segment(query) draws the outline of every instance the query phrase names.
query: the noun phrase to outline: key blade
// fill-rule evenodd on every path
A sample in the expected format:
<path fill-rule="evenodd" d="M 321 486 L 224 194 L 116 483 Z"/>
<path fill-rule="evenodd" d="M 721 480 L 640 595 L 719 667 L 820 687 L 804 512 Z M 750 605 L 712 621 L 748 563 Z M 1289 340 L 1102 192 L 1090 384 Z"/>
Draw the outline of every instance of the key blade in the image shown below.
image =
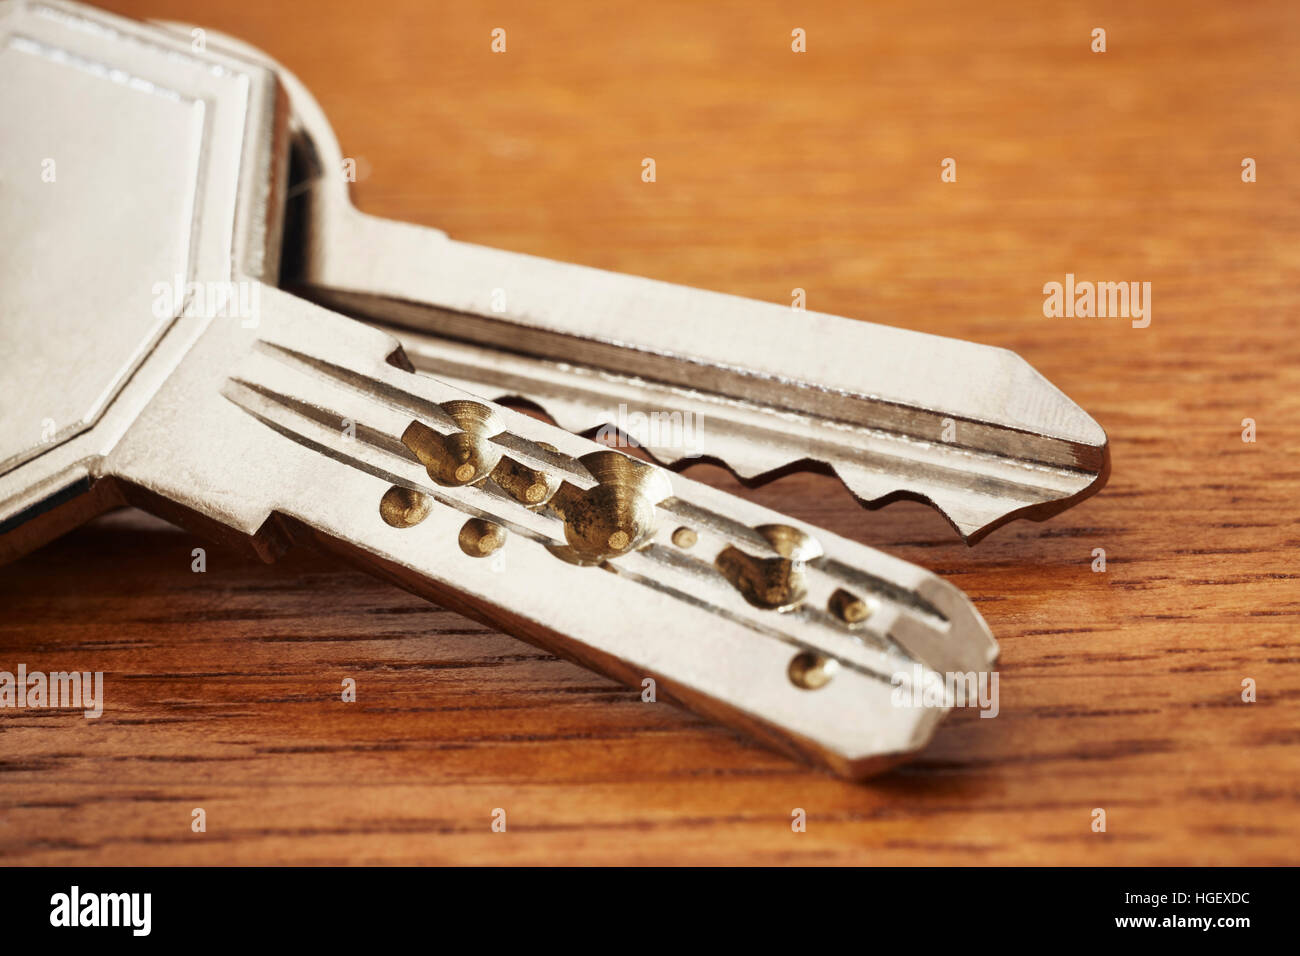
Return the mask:
<path fill-rule="evenodd" d="M 523 290 L 564 289 L 580 306 L 561 296 L 527 295 L 512 324 L 483 314 L 490 305 L 462 302 L 454 312 L 348 293 L 309 291 L 311 297 L 384 326 L 398 337 L 417 369 L 496 401 L 525 398 L 571 432 L 590 433 L 614 426 L 663 463 L 677 466 L 701 458 L 719 461 L 744 480 L 759 483 L 800 464 L 829 467 L 860 502 L 875 508 L 904 497 L 930 502 L 971 544 L 1008 520 L 1024 517 L 1042 520 L 1099 491 L 1109 472 L 1106 434 L 1090 417 L 1015 353 L 962 341 L 811 313 L 793 314 L 778 306 L 519 255 L 516 285 Z M 431 298 L 452 287 L 472 292 L 500 278 L 505 253 L 446 240 L 435 255 L 427 292 Z M 589 325 L 585 316 L 618 315 L 620 328 L 599 330 L 590 338 L 570 334 Z M 620 365 L 640 373 L 619 373 L 597 357 L 612 335 L 619 335 Z M 538 314 L 566 334 L 532 334 Z M 851 390 L 855 376 L 877 385 L 872 395 Z M 786 339 L 803 323 L 812 329 L 811 339 Z M 648 340 L 671 353 L 666 357 L 634 344 Z M 772 342 L 782 342 L 780 371 L 774 367 Z M 750 336 L 770 343 L 745 352 Z M 815 342 L 836 342 L 833 349 L 816 350 Z M 671 325 L 657 322 L 660 315 L 678 316 Z M 687 337 L 686 329 L 712 330 Z"/>
<path fill-rule="evenodd" d="M 304 541 L 327 548 L 415 592 L 640 689 L 650 677 L 657 693 L 845 776 L 864 777 L 887 768 L 927 743 L 948 705 L 907 703 L 947 674 L 987 674 L 998 649 L 981 615 L 958 589 L 916 566 L 698 483 L 412 372 L 389 336 L 268 287 L 259 329 L 210 328 L 104 463 L 128 501 L 210 534 L 220 527 L 269 557 Z"/>
<path fill-rule="evenodd" d="M 570 431 L 620 426 L 664 464 L 702 456 L 724 464 L 744 480 L 760 481 L 795 466 L 830 468 L 862 503 L 875 508 L 902 497 L 931 502 L 969 543 L 1015 517 L 1044 519 L 1099 491 L 1109 475 L 1109 450 L 1105 432 L 1091 417 L 1016 354 L 1005 349 L 817 313 L 453 241 L 439 231 L 365 215 L 352 206 L 340 168 L 342 155 L 322 111 L 299 81 L 281 67 L 308 173 L 290 194 L 286 284 L 300 295 L 388 329 L 402 341 L 417 368 L 491 399 L 520 398 L 537 405 Z M 692 442 L 664 441 L 654 433 L 652 414 L 660 421 L 703 422 Z"/>
<path fill-rule="evenodd" d="M 417 368 L 495 401 L 515 396 L 534 403 L 571 431 L 618 425 L 665 463 L 701 456 L 721 461 L 742 478 L 757 480 L 803 462 L 827 466 L 866 504 L 879 506 L 904 496 L 933 503 L 969 542 L 1016 517 L 1045 518 L 1100 490 L 1109 473 L 1107 436 L 1094 420 L 1013 351 L 820 314 L 456 242 L 440 234 L 356 214 L 349 227 L 323 229 L 310 242 L 309 265 L 293 288 L 310 298 L 388 329 L 402 341 Z M 694 433 L 684 438 L 670 434 L 675 422 L 693 423 Z"/>

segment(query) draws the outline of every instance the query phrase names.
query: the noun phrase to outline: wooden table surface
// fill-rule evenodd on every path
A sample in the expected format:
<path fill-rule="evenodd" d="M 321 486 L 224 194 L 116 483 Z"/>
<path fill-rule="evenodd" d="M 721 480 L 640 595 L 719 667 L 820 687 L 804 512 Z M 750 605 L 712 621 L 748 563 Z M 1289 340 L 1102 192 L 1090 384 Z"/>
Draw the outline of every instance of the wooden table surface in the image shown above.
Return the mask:
<path fill-rule="evenodd" d="M 1300 828 L 1300 507 L 1300 250 L 1296 121 L 1300 79 L 1300 7 L 1291 2 L 1030 4 L 976 3 L 499 3 L 111 0 L 116 12 L 197 22 L 238 35 L 278 57 L 315 91 L 362 175 L 354 193 L 362 209 L 436 226 L 461 239 L 780 302 L 803 287 L 809 308 L 1014 348 L 1092 414 L 1110 433 L 1114 475 L 1102 494 L 1044 524 L 1018 522 L 967 549 L 933 510 L 908 502 L 866 512 L 830 477 L 793 475 L 751 492 L 711 465 L 687 472 L 939 572 L 970 594 L 1000 640 L 1001 715 L 955 712 L 917 760 L 870 783 L 853 785 L 796 765 L 737 736 L 313 554 L 297 553 L 272 566 L 210 548 L 205 574 L 191 572 L 191 550 L 204 542 L 136 512 L 113 513 L 0 571 L 0 668 L 104 670 L 108 707 L 99 721 L 64 711 L 0 710 L 0 858 L 7 863 L 575 863 L 1234 864 L 1295 862 Z M 1042 286 L 1065 277 L 1152 283 L 1152 320 L 1044 318 Z M 358 703 L 339 702 L 341 679 L 358 680 Z M 507 53 L 490 53 L 490 30 L 507 29 Z M 792 28 L 807 30 L 807 54 L 790 52 Z M 1092 28 L 1107 29 L 1107 53 L 1090 52 Z M 942 158 L 957 159 L 957 183 L 940 182 Z M 657 160 L 657 182 L 641 182 L 642 158 Z M 1256 159 L 1258 182 L 1242 182 L 1242 158 Z M 791 832 L 793 808 L 807 811 L 807 832 Z M 191 832 L 193 808 L 206 810 L 207 832 Z M 1242 419 L 1256 420 L 1257 442 L 1242 442 Z M 507 811 L 506 833 L 491 831 L 493 809 Z M 1106 833 L 1092 831 L 1094 808 L 1107 811 Z M 1257 683 L 1257 702 L 1242 702 L 1243 679 Z M 1094 548 L 1106 549 L 1106 572 L 1092 571 Z"/>

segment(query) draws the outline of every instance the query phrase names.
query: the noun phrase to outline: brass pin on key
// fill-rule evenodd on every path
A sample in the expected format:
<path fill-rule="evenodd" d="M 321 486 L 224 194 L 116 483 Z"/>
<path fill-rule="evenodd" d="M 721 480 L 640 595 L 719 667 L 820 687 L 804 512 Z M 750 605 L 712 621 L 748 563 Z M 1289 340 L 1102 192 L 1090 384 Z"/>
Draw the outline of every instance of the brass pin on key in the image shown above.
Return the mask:
<path fill-rule="evenodd" d="M 274 71 L 247 56 L 191 49 L 188 38 L 71 3 L 0 3 L 0 216 L 10 242 L 0 275 L 0 561 L 14 558 L 106 509 L 129 503 L 270 558 L 295 545 L 321 546 L 429 598 L 631 684 L 654 678 L 662 695 L 849 776 L 871 774 L 925 744 L 945 708 L 894 706 L 894 684 L 989 668 L 997 651 L 986 625 L 964 594 L 927 571 L 497 405 L 414 370 L 409 355 L 393 336 L 277 289 L 289 150 L 288 105 Z M 40 176 L 46 158 L 57 163 L 53 182 Z"/>

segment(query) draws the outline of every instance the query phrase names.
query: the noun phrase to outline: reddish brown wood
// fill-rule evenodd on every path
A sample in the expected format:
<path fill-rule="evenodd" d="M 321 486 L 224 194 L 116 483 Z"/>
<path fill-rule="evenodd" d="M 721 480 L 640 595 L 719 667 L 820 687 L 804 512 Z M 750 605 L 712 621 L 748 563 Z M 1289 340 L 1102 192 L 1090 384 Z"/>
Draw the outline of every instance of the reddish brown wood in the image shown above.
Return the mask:
<path fill-rule="evenodd" d="M 316 92 L 365 177 L 355 189 L 364 210 L 436 225 L 458 238 L 782 302 L 804 287 L 811 308 L 1013 347 L 1099 419 L 1111 434 L 1115 473 L 1102 495 L 1043 525 L 1016 523 L 970 550 L 920 504 L 863 512 L 831 478 L 796 475 L 750 493 L 763 502 L 936 570 L 970 593 L 1002 642 L 1000 717 L 955 714 L 919 760 L 875 782 L 855 786 L 800 767 L 714 727 L 309 553 L 268 567 L 213 549 L 205 575 L 189 571 L 194 538 L 133 512 L 111 515 L 0 571 L 0 667 L 105 670 L 110 706 L 98 722 L 65 713 L 0 710 L 0 855 L 6 863 L 712 862 L 1205 864 L 1294 862 L 1300 819 L 1298 702 L 1300 366 L 1295 128 L 1300 10 L 1294 3 L 1108 3 L 1068 9 L 993 3 L 808 3 L 783 10 L 746 3 L 558 4 L 289 3 L 113 0 L 116 11 L 194 21 L 237 34 L 279 57 Z M 1117 320 L 1044 319 L 1041 287 L 1064 277 L 1152 282 L 1155 319 L 1144 331 Z M 739 488 L 719 469 L 700 465 L 690 475 Z M 489 53 L 489 30 L 507 28 L 508 53 Z M 358 704 L 338 701 L 345 676 L 359 681 Z M 957 158 L 958 182 L 940 183 L 940 159 Z M 791 28 L 807 29 L 808 53 L 790 53 Z M 1088 51 L 1095 26 L 1108 29 L 1108 53 Z M 1241 183 L 1241 158 L 1257 159 L 1258 183 Z M 657 183 L 640 182 L 644 156 L 657 159 Z M 794 807 L 808 811 L 807 833 L 790 832 Z M 1242 418 L 1258 422 L 1258 442 L 1241 442 Z M 191 833 L 190 810 L 202 806 L 209 828 Z M 1107 833 L 1089 829 L 1095 807 L 1107 809 Z M 1257 681 L 1258 702 L 1241 702 L 1242 679 Z M 508 832 L 489 830 L 496 807 L 507 809 Z M 1096 547 L 1108 554 L 1104 575 L 1089 568 Z"/>

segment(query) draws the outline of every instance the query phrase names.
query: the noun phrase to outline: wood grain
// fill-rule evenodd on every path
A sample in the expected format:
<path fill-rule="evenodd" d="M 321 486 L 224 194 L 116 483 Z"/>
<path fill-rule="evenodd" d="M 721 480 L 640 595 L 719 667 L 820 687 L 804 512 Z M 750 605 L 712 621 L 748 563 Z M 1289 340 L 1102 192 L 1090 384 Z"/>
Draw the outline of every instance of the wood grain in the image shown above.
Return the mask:
<path fill-rule="evenodd" d="M 804 287 L 810 308 L 1015 348 L 1108 428 L 1114 475 L 1101 495 L 1043 525 L 1015 523 L 968 550 L 930 509 L 906 503 L 866 513 L 830 477 L 795 475 L 751 492 L 708 465 L 689 473 L 940 572 L 970 594 L 1001 641 L 1001 715 L 954 714 L 919 760 L 869 784 L 855 786 L 806 769 L 708 724 L 309 553 L 268 566 L 212 549 L 204 575 L 190 572 L 193 538 L 133 511 L 108 516 L 0 571 L 0 668 L 104 670 L 109 706 L 100 720 L 51 711 L 0 711 L 0 857 L 7 863 L 923 863 L 1240 864 L 1295 862 L 1300 826 L 1300 566 L 1299 184 L 1295 158 L 1300 10 L 1294 3 L 1095 3 L 1072 10 L 1008 3 L 816 3 L 490 4 L 113 0 L 114 11 L 202 23 L 240 36 L 280 58 L 316 93 L 365 177 L 355 188 L 362 209 L 437 226 L 457 238 L 781 302 Z M 1043 317 L 1042 285 L 1070 272 L 1084 279 L 1152 282 L 1153 323 Z M 489 31 L 507 28 L 508 53 L 489 53 Z M 957 158 L 958 182 L 940 183 L 941 158 Z M 339 702 L 341 679 L 358 680 L 358 703 Z M 793 27 L 808 30 L 808 53 L 789 52 Z M 1089 52 L 1095 26 L 1108 29 L 1108 52 Z M 1240 181 L 1242 157 L 1258 161 L 1258 183 Z M 207 810 L 207 833 L 190 832 L 191 808 Z M 644 156 L 657 159 L 657 183 L 639 179 Z M 508 832 L 490 832 L 492 809 L 507 810 Z M 790 832 L 794 807 L 808 811 L 807 833 Z M 1258 442 L 1242 443 L 1242 418 L 1258 422 Z M 1257 681 L 1258 702 L 1241 702 L 1242 679 Z M 1107 833 L 1090 830 L 1095 807 L 1107 809 Z M 1106 549 L 1106 573 L 1091 571 L 1093 548 Z"/>

